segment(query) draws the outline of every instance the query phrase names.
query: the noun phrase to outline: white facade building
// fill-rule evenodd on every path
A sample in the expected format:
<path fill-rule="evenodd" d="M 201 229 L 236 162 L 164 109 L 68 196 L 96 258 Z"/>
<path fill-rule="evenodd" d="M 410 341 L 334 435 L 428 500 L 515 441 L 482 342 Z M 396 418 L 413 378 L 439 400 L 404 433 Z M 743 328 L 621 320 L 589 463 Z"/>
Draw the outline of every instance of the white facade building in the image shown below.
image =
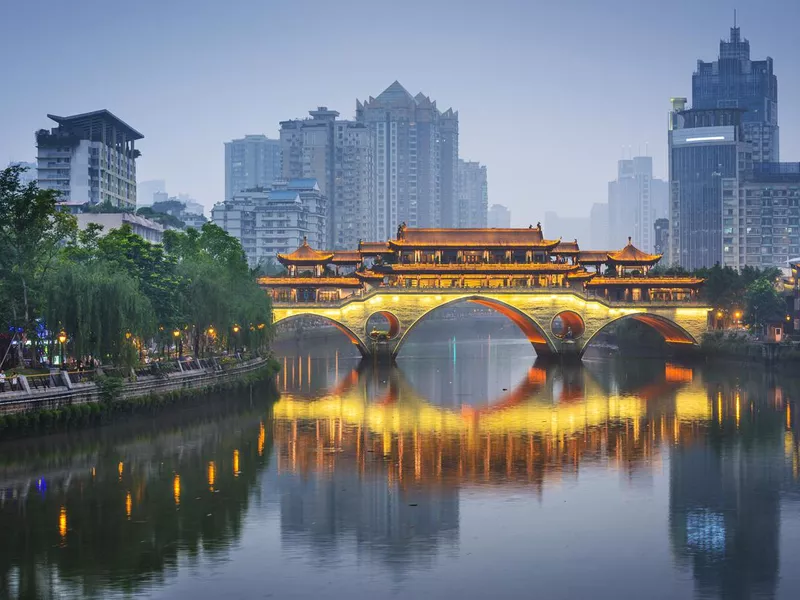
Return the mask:
<path fill-rule="evenodd" d="M 118 229 L 126 224 L 130 225 L 134 233 L 140 236 L 149 242 L 154 243 L 161 243 L 163 239 L 163 233 L 165 228 L 160 224 L 154 221 L 131 213 L 103 213 L 99 214 L 89 213 L 80 213 L 76 215 L 78 226 L 81 230 L 86 229 L 89 224 L 95 224 L 103 226 L 103 234 L 107 234 L 113 229 Z"/>
<path fill-rule="evenodd" d="M 488 186 L 486 166 L 474 161 L 466 161 L 459 159 L 458 164 L 458 221 L 457 226 L 463 228 L 482 228 L 487 226 L 488 210 Z"/>
<path fill-rule="evenodd" d="M 359 123 L 338 119 L 339 112 L 321 106 L 316 111 L 310 111 L 311 119 L 299 119 L 281 122 L 282 171 L 284 179 L 315 179 L 321 192 L 327 199 L 327 238 L 324 247 L 332 249 L 354 249 L 360 240 L 375 240 L 377 235 L 375 217 L 372 139 L 368 128 Z"/>
<path fill-rule="evenodd" d="M 37 182 L 37 164 L 32 162 L 16 161 L 11 161 L 8 165 L 9 167 L 14 166 L 19 166 L 26 169 L 20 176 L 20 182 L 22 186 L 26 186 L 32 182 Z"/>
<path fill-rule="evenodd" d="M 101 110 L 67 117 L 47 115 L 59 125 L 51 130 L 42 129 L 36 133 L 37 147 L 37 166 L 39 187 L 58 191 L 63 202 L 97 204 L 108 202 L 113 206 L 135 208 L 137 198 L 135 161 L 141 153 L 135 148 L 135 142 L 144 136 L 107 110 Z"/>
<path fill-rule="evenodd" d="M 268 138 L 262 134 L 257 135 L 247 135 L 243 138 L 233 140 L 225 143 L 225 178 L 226 200 L 230 200 L 238 192 L 245 190 L 270 187 L 273 181 L 281 178 L 281 158 L 280 141 Z"/>
<path fill-rule="evenodd" d="M 219 203 L 212 208 L 212 222 L 240 241 L 250 265 L 254 266 L 274 258 L 277 253 L 290 253 L 300 246 L 305 237 L 314 248 L 325 248 L 326 212 L 326 202 L 315 180 L 292 180 L 287 182 L 276 182 L 272 189 L 245 191 L 235 194 L 232 200 Z"/>

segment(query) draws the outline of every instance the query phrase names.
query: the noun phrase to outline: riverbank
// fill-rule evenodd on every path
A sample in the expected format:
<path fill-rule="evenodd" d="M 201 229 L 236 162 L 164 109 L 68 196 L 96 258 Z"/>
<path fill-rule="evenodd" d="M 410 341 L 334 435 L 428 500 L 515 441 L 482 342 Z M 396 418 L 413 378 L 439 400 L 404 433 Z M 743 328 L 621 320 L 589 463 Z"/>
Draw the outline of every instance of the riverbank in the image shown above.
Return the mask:
<path fill-rule="evenodd" d="M 777 368 L 789 368 L 796 369 L 800 368 L 800 346 L 792 342 L 784 342 L 780 343 L 759 341 L 742 332 L 729 332 L 720 331 L 707 333 L 701 341 L 699 353 L 708 363 L 719 362 L 735 362 L 764 365 Z"/>
<path fill-rule="evenodd" d="M 155 375 L 141 375 L 129 380 L 118 377 L 100 376 L 91 381 L 70 381 L 69 385 L 17 392 L 6 392 L 0 396 L 0 436 L 56 430 L 102 422 L 114 414 L 148 411 L 207 392 L 233 388 L 274 377 L 281 368 L 274 358 L 260 357 L 233 363 L 224 363 L 213 360 L 198 362 L 189 370 L 180 365 L 175 372 Z"/>

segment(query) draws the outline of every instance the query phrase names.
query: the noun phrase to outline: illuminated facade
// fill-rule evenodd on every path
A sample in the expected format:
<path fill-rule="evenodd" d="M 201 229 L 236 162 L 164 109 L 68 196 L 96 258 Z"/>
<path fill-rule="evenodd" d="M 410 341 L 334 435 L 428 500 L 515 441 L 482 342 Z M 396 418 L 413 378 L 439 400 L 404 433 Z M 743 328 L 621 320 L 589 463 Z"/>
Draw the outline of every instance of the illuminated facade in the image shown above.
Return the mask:
<path fill-rule="evenodd" d="M 581 251 L 577 241 L 546 240 L 539 225 L 522 229 L 413 229 L 400 225 L 396 238 L 385 242 L 361 242 L 357 251 L 326 251 L 314 249 L 306 241 L 294 252 L 277 256 L 288 272 L 283 276 L 259 279 L 274 301 L 274 321 L 304 315 L 326 318 L 343 331 L 364 354 L 371 353 L 366 321 L 377 312 L 389 322 L 384 337 L 391 341 L 391 354 L 395 354 L 407 331 L 423 316 L 437 307 L 466 299 L 501 312 L 520 327 L 540 353 L 582 352 L 589 339 L 607 324 L 626 316 L 645 322 L 663 334 L 669 343 L 694 344 L 706 328 L 707 308 L 689 308 L 686 304 L 695 301 L 702 279 L 686 277 L 654 277 L 649 272 L 662 256 L 643 253 L 630 242 L 620 251 Z"/>

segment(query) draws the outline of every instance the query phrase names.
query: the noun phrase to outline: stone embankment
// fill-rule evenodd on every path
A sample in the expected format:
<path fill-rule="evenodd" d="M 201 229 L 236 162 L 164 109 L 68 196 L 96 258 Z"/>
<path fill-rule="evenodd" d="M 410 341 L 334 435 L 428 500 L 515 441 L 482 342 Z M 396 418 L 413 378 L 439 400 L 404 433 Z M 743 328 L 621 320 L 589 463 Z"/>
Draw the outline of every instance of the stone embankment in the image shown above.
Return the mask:
<path fill-rule="evenodd" d="M 190 359 L 169 363 L 167 369 L 148 368 L 137 372 L 131 371 L 126 378 L 95 372 L 75 372 L 57 371 L 49 375 L 17 376 L 13 388 L 10 377 L 4 382 L 4 390 L 0 391 L 0 415 L 45 410 L 56 410 L 69 406 L 93 403 L 108 399 L 104 395 L 113 394 L 112 401 L 122 402 L 148 396 L 156 396 L 195 390 L 199 391 L 231 383 L 271 368 L 271 358 L 253 358 L 245 360 Z M 107 385 L 113 380 L 115 385 Z"/>

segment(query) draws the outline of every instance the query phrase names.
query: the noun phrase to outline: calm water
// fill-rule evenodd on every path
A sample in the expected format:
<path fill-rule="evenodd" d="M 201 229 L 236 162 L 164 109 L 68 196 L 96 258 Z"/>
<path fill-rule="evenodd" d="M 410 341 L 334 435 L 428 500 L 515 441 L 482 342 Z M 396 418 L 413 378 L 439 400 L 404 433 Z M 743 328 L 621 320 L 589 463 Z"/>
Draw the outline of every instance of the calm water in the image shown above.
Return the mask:
<path fill-rule="evenodd" d="M 274 402 L 267 386 L 142 418 L 75 434 L 0 443 L 0 597 L 304 598 L 308 597 L 423 598 L 800 598 L 800 457 L 796 413 L 800 408 L 800 380 L 737 369 L 692 369 L 668 363 L 600 360 L 569 368 L 536 366 L 530 347 L 500 330 L 477 325 L 449 340 L 452 328 L 430 331 L 407 344 L 396 369 L 360 369 L 352 348 L 329 339 L 279 346 L 285 366 L 277 381 L 280 398 Z"/>

